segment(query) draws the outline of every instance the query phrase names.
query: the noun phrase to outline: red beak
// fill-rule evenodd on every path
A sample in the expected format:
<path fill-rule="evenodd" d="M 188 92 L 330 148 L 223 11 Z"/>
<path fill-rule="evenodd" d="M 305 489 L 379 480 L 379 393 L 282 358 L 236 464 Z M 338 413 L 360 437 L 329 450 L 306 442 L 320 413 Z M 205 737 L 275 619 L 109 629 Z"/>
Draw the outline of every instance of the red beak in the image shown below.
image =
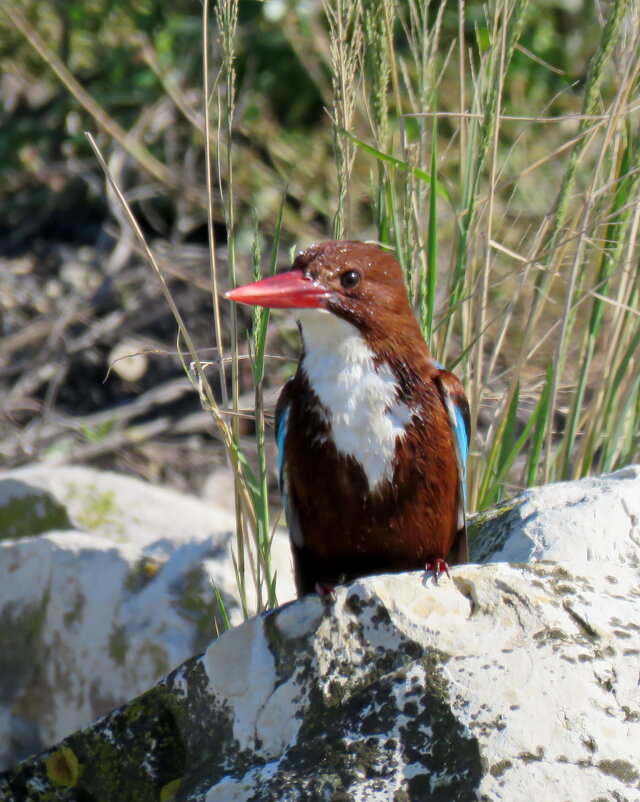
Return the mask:
<path fill-rule="evenodd" d="M 251 305 L 257 305 L 270 308 L 322 308 L 324 299 L 328 297 L 328 291 L 318 283 L 309 278 L 300 270 L 292 270 L 228 291 L 224 297 L 233 301 Z"/>

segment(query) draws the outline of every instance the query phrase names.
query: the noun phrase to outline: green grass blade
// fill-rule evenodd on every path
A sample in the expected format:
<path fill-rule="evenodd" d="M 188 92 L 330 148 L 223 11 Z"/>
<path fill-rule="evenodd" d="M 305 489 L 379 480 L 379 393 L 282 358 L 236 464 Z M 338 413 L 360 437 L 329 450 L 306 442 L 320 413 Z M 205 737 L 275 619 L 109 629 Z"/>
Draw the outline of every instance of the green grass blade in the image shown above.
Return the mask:
<path fill-rule="evenodd" d="M 550 363 L 547 370 L 545 384 L 536 408 L 535 421 L 530 445 L 525 477 L 526 486 L 531 486 L 535 484 L 538 476 L 539 464 L 541 454 L 547 429 L 552 426 L 552 421 L 548 420 L 550 403 L 551 389 L 553 378 L 553 363 Z"/>
<path fill-rule="evenodd" d="M 437 180 L 429 183 L 429 205 L 427 239 L 427 267 L 423 285 L 422 298 L 423 302 L 421 315 L 424 335 L 428 343 L 432 343 L 435 308 L 437 280 L 438 256 L 437 198 Z M 437 118 L 434 114 L 433 121 L 431 143 L 431 174 L 434 178 L 437 174 Z"/>
<path fill-rule="evenodd" d="M 253 322 L 253 349 L 252 370 L 255 393 L 255 431 L 258 471 L 257 476 L 251 471 L 245 459 L 244 463 L 250 480 L 256 513 L 256 530 L 255 535 L 257 554 L 257 607 L 260 612 L 278 602 L 272 587 L 272 573 L 270 557 L 270 540 L 268 471 L 266 455 L 266 428 L 263 395 L 266 338 L 269 320 L 269 310 L 255 306 Z M 274 231 L 270 261 L 270 275 L 274 274 L 276 269 L 282 226 L 286 193 L 283 194 Z M 258 244 L 258 234 L 257 229 L 254 239 L 254 280 L 261 279 L 261 256 Z M 263 603 L 266 590 L 266 608 Z"/>
<path fill-rule="evenodd" d="M 620 388 L 625 376 L 634 357 L 640 348 L 640 326 L 637 326 L 634 334 L 627 348 L 621 357 L 619 364 L 608 385 L 607 397 L 601 417 L 602 425 L 594 434 L 593 440 L 589 444 L 589 452 L 592 456 L 590 465 L 595 464 L 597 451 L 601 448 L 602 452 L 598 466 L 601 471 L 610 470 L 612 464 L 610 455 L 614 442 L 613 432 L 616 428 L 620 415 L 618 403 L 620 399 Z"/>
<path fill-rule="evenodd" d="M 222 628 L 219 627 L 218 618 L 214 618 L 214 624 L 216 628 L 216 632 L 218 636 L 224 632 L 231 629 L 231 624 L 228 612 L 225 605 L 222 595 L 217 585 L 213 580 L 211 580 L 219 616 L 222 623 Z"/>
<path fill-rule="evenodd" d="M 343 130 L 341 133 L 345 134 L 352 141 L 364 152 L 389 165 L 401 171 L 405 171 L 410 173 L 419 180 L 431 184 L 432 182 L 432 175 L 421 169 L 410 165 L 404 161 L 387 153 L 382 152 L 373 146 L 365 142 L 349 132 Z M 436 180 L 434 182 L 437 193 L 443 198 L 453 207 L 453 202 L 450 194 L 445 186 Z"/>

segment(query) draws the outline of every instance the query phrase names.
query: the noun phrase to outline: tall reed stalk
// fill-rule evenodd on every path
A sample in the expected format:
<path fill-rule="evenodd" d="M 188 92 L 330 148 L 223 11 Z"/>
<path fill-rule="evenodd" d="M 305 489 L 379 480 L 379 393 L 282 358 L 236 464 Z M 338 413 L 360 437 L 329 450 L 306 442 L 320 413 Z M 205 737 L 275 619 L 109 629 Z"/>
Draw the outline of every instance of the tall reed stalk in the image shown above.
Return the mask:
<path fill-rule="evenodd" d="M 359 0 L 324 0 L 323 5 L 329 24 L 333 95 L 332 110 L 334 122 L 334 138 L 335 158 L 338 183 L 338 192 L 333 229 L 333 235 L 337 238 L 345 238 L 349 237 L 350 221 L 350 179 L 355 155 L 353 143 L 344 132 L 350 130 L 358 89 L 358 76 L 362 53 L 361 16 L 362 12 Z"/>

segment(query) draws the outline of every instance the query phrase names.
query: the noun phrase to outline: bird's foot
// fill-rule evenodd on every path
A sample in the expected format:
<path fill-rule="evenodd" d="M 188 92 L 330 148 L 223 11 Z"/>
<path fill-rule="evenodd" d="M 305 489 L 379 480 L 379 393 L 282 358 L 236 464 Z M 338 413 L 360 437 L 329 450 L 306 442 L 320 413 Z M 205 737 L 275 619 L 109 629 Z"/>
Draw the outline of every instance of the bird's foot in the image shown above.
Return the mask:
<path fill-rule="evenodd" d="M 327 603 L 335 601 L 336 596 L 335 591 L 338 583 L 330 581 L 319 581 L 315 583 L 315 591 L 321 598 L 323 602 Z"/>
<path fill-rule="evenodd" d="M 433 572 L 436 582 L 438 581 L 439 577 L 446 573 L 446 574 L 450 579 L 449 567 L 445 560 L 438 558 L 434 558 L 427 563 L 425 567 L 425 572 Z"/>
<path fill-rule="evenodd" d="M 315 584 L 314 589 L 324 602 L 335 602 L 336 598 L 336 588 L 340 585 L 344 584 L 347 580 L 347 576 L 343 573 L 334 578 L 318 580 Z"/>

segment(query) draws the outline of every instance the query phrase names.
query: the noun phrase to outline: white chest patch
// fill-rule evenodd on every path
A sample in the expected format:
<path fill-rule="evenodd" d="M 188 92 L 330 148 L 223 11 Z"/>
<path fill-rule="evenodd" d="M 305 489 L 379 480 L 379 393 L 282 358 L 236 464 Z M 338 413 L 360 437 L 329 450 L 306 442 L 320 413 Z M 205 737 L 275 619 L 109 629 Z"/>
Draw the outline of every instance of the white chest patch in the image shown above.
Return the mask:
<path fill-rule="evenodd" d="M 324 310 L 298 310 L 305 349 L 303 368 L 313 390 L 327 411 L 329 424 L 337 450 L 356 459 L 362 466 L 372 491 L 384 480 L 391 480 L 393 476 L 393 460 L 397 439 L 404 436 L 412 415 L 410 408 L 397 400 L 398 381 L 388 365 L 374 366 L 374 355 L 359 332 L 355 327 Z"/>

